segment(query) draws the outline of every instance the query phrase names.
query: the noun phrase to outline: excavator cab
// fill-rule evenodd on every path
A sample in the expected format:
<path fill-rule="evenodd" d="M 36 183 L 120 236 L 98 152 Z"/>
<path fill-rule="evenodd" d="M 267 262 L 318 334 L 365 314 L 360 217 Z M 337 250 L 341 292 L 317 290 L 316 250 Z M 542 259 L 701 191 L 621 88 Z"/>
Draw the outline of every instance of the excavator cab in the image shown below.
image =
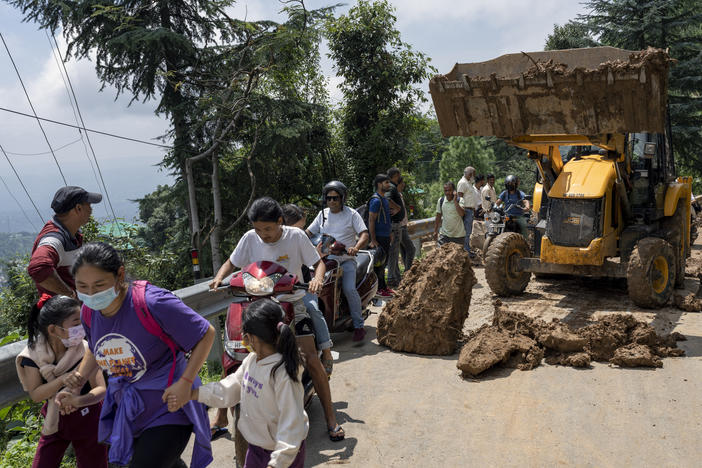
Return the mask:
<path fill-rule="evenodd" d="M 539 177 L 532 200 L 538 221 L 530 241 L 517 233 L 502 233 L 489 246 L 486 256 L 486 277 L 492 291 L 500 295 L 519 294 L 526 288 L 532 273 L 626 278 L 631 299 L 641 307 L 659 308 L 669 300 L 675 287 L 683 284 L 685 259 L 689 257 L 691 178 L 677 178 L 667 123 L 667 79 L 670 60 L 665 50 L 632 51 L 603 47 L 505 55 L 487 62 L 457 64 L 449 74 L 436 76 L 430 82 L 430 90 L 443 136 L 497 136 L 525 150 L 528 158 L 536 163 Z"/>

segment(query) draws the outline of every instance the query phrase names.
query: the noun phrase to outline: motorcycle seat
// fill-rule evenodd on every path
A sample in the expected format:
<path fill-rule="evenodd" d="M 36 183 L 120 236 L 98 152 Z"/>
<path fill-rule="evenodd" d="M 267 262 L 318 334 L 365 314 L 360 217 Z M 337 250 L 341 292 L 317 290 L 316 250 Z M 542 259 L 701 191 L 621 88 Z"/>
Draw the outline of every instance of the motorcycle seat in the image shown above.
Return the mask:
<path fill-rule="evenodd" d="M 371 261 L 371 257 L 370 253 L 363 251 L 359 251 L 356 258 L 357 267 L 356 272 L 356 281 L 358 286 L 364 278 L 369 266 Z"/>

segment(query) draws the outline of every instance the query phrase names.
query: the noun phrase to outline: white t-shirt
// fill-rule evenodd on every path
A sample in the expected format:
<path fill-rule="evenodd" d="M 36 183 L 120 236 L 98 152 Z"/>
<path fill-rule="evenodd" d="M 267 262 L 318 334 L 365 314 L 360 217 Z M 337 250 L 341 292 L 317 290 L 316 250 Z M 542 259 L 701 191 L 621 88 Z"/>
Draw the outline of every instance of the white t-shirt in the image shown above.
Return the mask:
<path fill-rule="evenodd" d="M 314 220 L 307 229 L 311 234 L 316 234 L 320 233 L 329 235 L 339 242 L 344 244 L 347 248 L 356 246 L 356 236 L 368 230 L 362 218 L 358 212 L 352 208 L 345 206 L 339 213 L 332 213 L 328 207 L 320 211 Z"/>
<path fill-rule="evenodd" d="M 495 203 L 497 200 L 497 195 L 493 187 L 488 184 L 484 185 L 481 190 L 482 207 L 485 212 L 489 211 L 490 207 L 491 207 L 491 203 Z M 489 202 L 486 198 L 488 196 L 491 198 Z"/>
<path fill-rule="evenodd" d="M 464 208 L 468 208 L 475 209 L 477 205 L 476 197 L 473 185 L 467 180 L 464 175 L 459 181 L 456 190 L 456 192 L 464 194 L 459 201 L 459 205 Z"/>
<path fill-rule="evenodd" d="M 297 275 L 299 280 L 302 281 L 301 265 L 312 266 L 320 260 L 320 256 L 310 241 L 305 232 L 298 228 L 282 225 L 283 233 L 280 239 L 274 243 L 265 243 L 256 233 L 253 229 L 243 235 L 229 259 L 233 265 L 240 268 L 259 261 L 270 261 L 282 265 L 290 272 Z"/>

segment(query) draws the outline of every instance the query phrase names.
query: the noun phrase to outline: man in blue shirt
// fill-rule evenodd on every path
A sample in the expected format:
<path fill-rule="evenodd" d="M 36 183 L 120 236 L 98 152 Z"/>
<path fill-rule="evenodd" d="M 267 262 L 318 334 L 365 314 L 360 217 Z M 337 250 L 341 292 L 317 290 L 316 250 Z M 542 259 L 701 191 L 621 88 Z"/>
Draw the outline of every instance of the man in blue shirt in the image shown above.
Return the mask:
<path fill-rule="evenodd" d="M 513 175 L 508 175 L 505 181 L 505 190 L 499 195 L 497 205 L 505 204 L 508 208 L 506 214 L 513 218 L 518 225 L 521 233 L 525 238 L 528 238 L 527 223 L 526 217 L 529 213 L 530 207 L 529 203 L 524 192 L 518 190 L 519 179 Z"/>
<path fill-rule="evenodd" d="M 376 192 L 371 198 L 368 204 L 369 233 L 370 239 L 369 247 L 372 248 L 379 246 L 383 249 L 384 255 L 384 260 L 380 266 L 375 266 L 374 270 L 378 278 L 378 293 L 380 296 L 389 297 L 393 295 L 395 291 L 390 290 L 387 285 L 385 279 L 385 268 L 391 243 L 391 228 L 392 226 L 390 208 L 388 201 L 383 195 L 390 189 L 390 182 L 387 174 L 378 174 L 374 180 L 374 185 Z"/>

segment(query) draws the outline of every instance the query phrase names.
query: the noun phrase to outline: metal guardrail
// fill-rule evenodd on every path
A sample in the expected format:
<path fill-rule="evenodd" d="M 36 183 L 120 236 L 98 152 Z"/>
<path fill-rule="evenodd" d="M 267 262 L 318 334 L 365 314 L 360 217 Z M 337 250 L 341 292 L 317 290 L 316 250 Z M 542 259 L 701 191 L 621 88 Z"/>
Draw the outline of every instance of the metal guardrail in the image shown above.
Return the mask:
<path fill-rule="evenodd" d="M 225 312 L 231 301 L 231 297 L 226 289 L 210 293 L 207 281 L 174 291 L 175 295 L 179 297 L 184 303 L 210 321 L 216 327 L 219 337 L 219 321 L 217 317 Z M 25 340 L 0 347 L 0 408 L 14 403 L 26 397 L 16 373 L 15 362 L 16 357 L 27 344 Z M 433 233 L 434 218 L 409 221 L 408 230 L 411 238 L 415 244 L 419 243 L 420 238 Z M 219 360 L 222 352 L 221 340 L 216 340 L 210 353 L 208 360 Z"/>

